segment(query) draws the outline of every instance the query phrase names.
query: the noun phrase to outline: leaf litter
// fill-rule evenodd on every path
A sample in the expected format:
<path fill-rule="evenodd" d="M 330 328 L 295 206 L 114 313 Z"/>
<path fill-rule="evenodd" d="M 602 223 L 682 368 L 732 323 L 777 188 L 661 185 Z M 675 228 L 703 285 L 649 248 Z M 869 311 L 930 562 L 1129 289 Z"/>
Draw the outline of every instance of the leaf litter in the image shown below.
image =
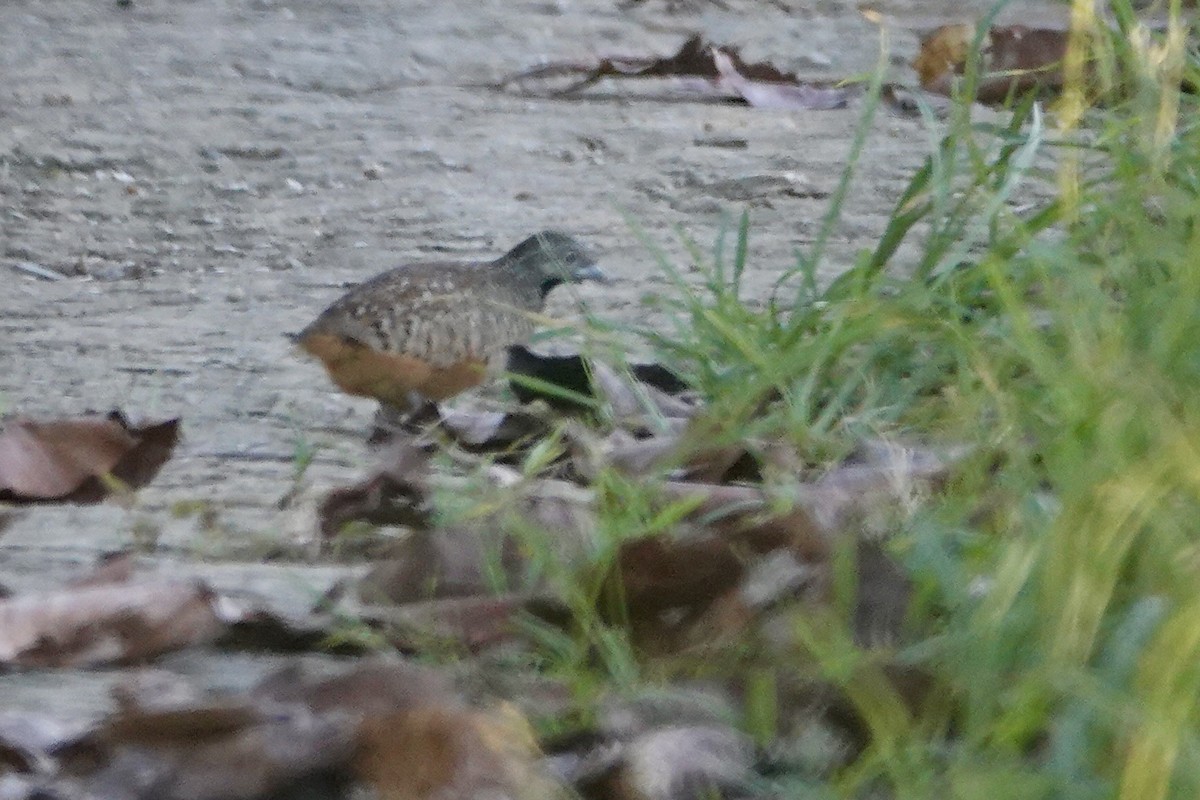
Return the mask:
<path fill-rule="evenodd" d="M 543 772 L 528 722 L 512 707 L 475 707 L 433 670 L 401 659 L 369 659 L 329 674 L 314 674 L 293 665 L 274 672 L 246 691 L 208 693 L 166 674 L 139 675 L 119 688 L 119 708 L 105 718 L 84 727 L 45 723 L 33 715 L 0 723 L 0 751 L 19 754 L 9 777 L 18 777 L 29 790 L 24 796 L 145 800 L 250 800 L 261 797 L 346 796 L 352 785 L 370 786 L 379 798 L 551 797 L 552 782 Z"/>
<path fill-rule="evenodd" d="M 791 445 L 763 438 L 730 443 L 712 437 L 703 406 L 679 377 L 655 364 L 637 371 L 577 356 L 542 357 L 526 350 L 510 361 L 515 396 L 524 376 L 537 376 L 537 389 L 520 396 L 525 404 L 503 410 L 442 409 L 426 432 L 396 431 L 375 451 L 379 465 L 357 485 L 331 492 L 332 500 L 353 494 L 356 504 L 322 518 L 322 529 L 332 545 L 348 522 L 384 520 L 407 531 L 355 586 L 344 608 L 403 651 L 458 652 L 486 660 L 490 652 L 528 649 L 533 631 L 555 629 L 568 636 L 578 625 L 579 607 L 570 587 L 596 586 L 590 610 L 602 624 L 627 627 L 634 647 L 648 659 L 705 658 L 833 601 L 833 562 L 850 546 L 859 578 L 851 605 L 854 640 L 868 651 L 879 652 L 884 676 L 895 675 L 901 692 L 914 684 L 917 702 L 929 691 L 923 671 L 888 660 L 905 638 L 906 611 L 913 588 L 883 542 L 892 530 L 939 488 L 966 453 L 952 448 L 941 451 L 889 441 L 866 441 L 843 462 L 816 474 Z M 667 721 L 619 741 L 602 733 L 549 756 L 557 775 L 590 797 L 688 797 L 709 789 L 736 793 L 756 767 L 737 726 L 689 726 Z M 602 534 L 607 481 L 615 476 L 638 483 L 646 491 L 647 513 L 672 520 L 653 532 L 624 531 L 615 543 Z M 827 721 L 854 747 L 870 737 L 857 709 L 836 686 L 819 684 L 779 699 L 788 709 L 826 707 Z M 495 414 L 540 420 L 519 437 L 478 435 L 480 430 L 498 431 Z M 444 514 L 443 504 L 473 498 L 467 517 Z M 798 644 L 788 633 L 767 648 L 790 653 Z M 528 473 L 523 461 L 541 451 L 538 471 Z M 721 681 L 718 690 L 733 699 L 738 689 Z"/>
<path fill-rule="evenodd" d="M 203 581 L 162 576 L 130 554 L 105 559 L 91 574 L 62 587 L 0 599 L 0 666 L 20 670 L 153 664 L 175 650 L 219 651 L 244 647 L 283 653 L 370 647 L 415 654 L 457 652 L 485 671 L 493 654 L 527 652 L 547 630 L 570 637 L 585 613 L 604 625 L 627 628 L 631 643 L 647 659 L 721 659 L 738 642 L 761 637 L 768 653 L 796 648 L 794 636 L 770 634 L 780 621 L 831 604 L 831 565 L 845 543 L 877 539 L 858 546 L 860 584 L 853 604 L 855 641 L 887 654 L 902 640 L 910 585 L 879 540 L 946 477 L 961 453 L 869 442 L 845 462 L 816 475 L 787 443 L 760 439 L 724 442 L 712 436 L 704 407 L 679 375 L 652 363 L 634 369 L 576 356 L 545 358 L 525 352 L 512 364 L 514 394 L 523 377 L 536 374 L 540 387 L 520 407 L 441 409 L 424 431 L 393 430 L 372 449 L 377 466 L 357 484 L 331 490 L 320 507 L 319 525 L 328 546 L 351 524 L 402 530 L 360 579 L 288 615 L 246 598 L 222 594 Z M 48 721 L 35 715 L 6 718 L 0 727 L 0 778 L 7 773 L 30 797 L 284 798 L 298 786 L 323 786 L 329 797 L 371 785 L 380 798 L 557 797 L 566 785 L 588 796 L 621 799 L 741 792 L 755 780 L 757 756 L 733 720 L 691 722 L 676 715 L 619 734 L 592 728 L 571 747 L 538 736 L 523 711 L 479 707 L 432 673 L 401 663 L 353 668 L 331 684 L 285 670 L 245 693 L 218 696 L 180 686 L 178 675 L 119 686 L 114 714 L 80 731 L 80 720 Z M 818 684 L 794 696 L 780 692 L 782 709 L 808 708 L 821 697 L 828 723 L 860 746 L 869 736 L 855 707 L 836 686 Z M 143 431 L 108 419 L 95 437 L 97 454 L 55 490 L 115 467 L 136 446 Z M 606 481 L 631 480 L 645 490 L 645 514 L 664 523 L 605 533 Z M 742 690 L 727 675 L 708 687 L 736 707 Z M 904 687 L 913 682 L 927 693 L 920 671 L 882 662 Z M 465 516 L 447 514 L 445 503 L 471 497 L 473 510 Z M 569 587 L 590 584 L 596 591 L 583 610 Z M 358 645 L 336 645 L 346 624 L 358 627 Z M 550 403 L 549 398 L 574 395 L 587 402 Z"/>

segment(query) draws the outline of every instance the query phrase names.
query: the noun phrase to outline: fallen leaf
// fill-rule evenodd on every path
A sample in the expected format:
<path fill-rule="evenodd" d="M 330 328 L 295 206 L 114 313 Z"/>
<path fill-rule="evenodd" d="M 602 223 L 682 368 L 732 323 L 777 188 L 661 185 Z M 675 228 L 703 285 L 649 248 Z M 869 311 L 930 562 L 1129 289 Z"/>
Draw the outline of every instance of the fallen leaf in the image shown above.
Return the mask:
<path fill-rule="evenodd" d="M 553 408 L 568 412 L 584 412 L 595 408 L 593 387 L 586 362 L 581 355 L 543 355 L 520 345 L 509 347 L 506 370 L 512 376 L 509 380 L 510 388 L 519 401 L 526 404 L 540 399 Z"/>
<path fill-rule="evenodd" d="M 377 454 L 378 464 L 373 474 L 356 484 L 331 490 L 317 509 L 321 533 L 327 538 L 335 537 L 346 523 L 360 520 L 379 525 L 402 525 L 424 530 L 431 526 L 431 511 L 427 502 L 427 472 L 429 468 L 429 455 L 412 438 L 396 435 Z"/>
<path fill-rule="evenodd" d="M 677 796 L 668 792 L 669 785 L 679 789 L 686 783 L 695 791 L 685 797 L 708 797 L 708 789 L 733 788 L 730 784 L 743 782 L 749 775 L 745 756 L 753 756 L 753 747 L 733 726 L 741 716 L 737 689 L 712 682 L 675 682 L 666 686 L 605 693 L 597 702 L 594 727 L 550 739 L 545 746 L 550 755 L 549 762 L 561 780 L 571 783 L 582 796 L 593 800 Z M 666 752 L 684 741 L 692 750 L 685 755 Z M 654 758 L 665 758 L 664 763 L 653 765 Z M 698 779 L 681 781 L 685 774 Z M 713 797 L 727 796 L 718 791 Z"/>
<path fill-rule="evenodd" d="M 947 118 L 954 106 L 951 98 L 916 88 L 908 87 L 893 83 L 883 85 L 881 92 L 882 99 L 893 112 L 908 117 L 920 117 L 928 110 L 934 118 L 941 119 Z"/>
<path fill-rule="evenodd" d="M 591 365 L 591 371 L 597 395 L 609 411 L 615 423 L 631 430 L 653 431 L 661 429 L 663 420 L 677 419 L 686 420 L 696 412 L 695 405 L 679 397 L 667 393 L 653 386 L 641 383 L 634 378 L 602 362 L 594 361 Z"/>
<path fill-rule="evenodd" d="M 0 535 L 4 532 L 6 528 L 19 519 L 21 515 L 22 511 L 15 508 L 5 507 L 0 504 Z"/>
<path fill-rule="evenodd" d="M 754 746 L 748 737 L 726 724 L 687 724 L 685 720 L 664 721 L 635 734 L 615 737 L 607 732 L 586 743 L 582 753 L 556 753 L 551 762 L 582 796 L 591 800 L 692 800 L 696 798 L 741 796 L 753 778 Z"/>
<path fill-rule="evenodd" d="M 758 554 L 781 548 L 789 549 L 807 561 L 828 561 L 831 544 L 848 535 L 884 537 L 894 530 L 899 519 L 915 510 L 948 474 L 951 467 L 967 453 L 963 448 L 950 448 L 944 452 L 880 442 L 867 451 L 864 460 L 834 468 L 815 481 L 777 486 L 771 493 L 754 486 L 666 481 L 662 486 L 664 501 L 695 504 L 688 520 L 709 526 Z"/>
<path fill-rule="evenodd" d="M 371 661 L 333 677 L 314 679 L 293 667 L 271 676 L 252 692 L 253 696 L 276 703 L 300 703 L 319 714 L 331 714 L 355 720 L 356 728 L 353 768 L 359 778 L 375 789 L 381 800 L 469 800 L 479 797 L 550 798 L 553 786 L 537 769 L 534 757 L 538 751 L 529 725 L 519 713 L 508 707 L 485 711 L 469 708 L 437 671 L 395 659 Z"/>
<path fill-rule="evenodd" d="M 368 606 L 359 610 L 360 618 L 376 627 L 392 645 L 405 652 L 452 649 L 469 652 L 476 652 L 520 637 L 522 630 L 518 619 L 530 615 L 557 624 L 567 623 L 568 616 L 561 607 L 552 600 L 543 596 L 519 592 L 497 595 L 479 595 L 409 603 L 398 606 Z"/>
<path fill-rule="evenodd" d="M 152 582 L 107 584 L 24 594 L 0 601 L 0 664 L 19 667 L 52 667 L 139 663 L 179 648 L 214 639 L 224 627 L 216 607 L 217 596 L 201 583 L 157 580 Z"/>
<path fill-rule="evenodd" d="M 30 712 L 0 711 L 0 777 L 9 772 L 32 774 L 44 774 L 52 772 L 56 768 L 55 751 L 83 735 L 90 727 L 90 723 L 74 721 L 65 721 L 43 714 Z"/>
<path fill-rule="evenodd" d="M 753 553 L 763 554 L 780 549 L 788 549 L 810 561 L 826 561 L 829 551 L 827 533 L 813 517 L 813 510 L 803 501 L 781 509 L 778 502 L 758 487 L 668 481 L 661 486 L 665 501 L 694 504 L 694 510 L 687 516 L 692 523 L 706 526 Z"/>
<path fill-rule="evenodd" d="M 658 363 L 643 363 L 637 362 L 629 365 L 630 372 L 637 381 L 667 394 L 675 396 L 681 395 L 691 391 L 691 386 L 672 370 Z"/>
<path fill-rule="evenodd" d="M 165 669 L 146 667 L 127 673 L 112 687 L 111 694 L 119 710 L 123 712 L 168 710 L 200 706 L 204 701 L 203 693 L 190 681 L 178 674 Z"/>
<path fill-rule="evenodd" d="M 856 643 L 861 647 L 870 648 L 890 647 L 900 644 L 912 594 L 912 584 L 907 574 L 879 542 L 863 540 L 858 543 L 855 561 L 856 588 L 853 629 Z"/>
<path fill-rule="evenodd" d="M 595 481 L 604 470 L 610 469 L 632 476 L 646 477 L 657 474 L 663 464 L 668 462 L 679 448 L 675 436 L 661 436 L 639 437 L 624 429 L 618 427 L 606 436 L 597 436 L 591 429 L 581 425 L 567 425 L 564 431 L 564 437 L 569 447 L 575 472 L 588 481 Z"/>
<path fill-rule="evenodd" d="M 948 75 L 962 74 L 975 29 L 973 25 L 966 23 L 957 23 L 938 27 L 921 38 L 918 52 L 912 63 L 922 87 L 928 88 L 937 81 Z"/>
<path fill-rule="evenodd" d="M 499 89 L 514 85 L 523 85 L 533 80 L 544 80 L 561 77 L 576 78 L 569 84 L 551 94 L 567 94 L 579 91 L 605 78 L 689 76 L 696 77 L 717 78 L 717 73 L 707 53 L 709 45 L 697 34 L 688 38 L 674 54 L 662 57 L 628 56 L 614 56 L 602 59 L 596 64 L 564 61 L 547 64 L 510 75 L 500 82 Z"/>
<path fill-rule="evenodd" d="M 116 715 L 71 749 L 65 765 L 68 772 L 84 778 L 93 796 L 129 798 L 136 800 L 258 800 L 263 797 L 284 796 L 303 787 L 310 791 L 334 793 L 335 788 L 348 782 L 347 767 L 355 751 L 357 728 L 346 716 L 313 714 L 302 707 L 260 709 L 246 704 L 227 714 L 211 707 Z"/>
<path fill-rule="evenodd" d="M 687 98 L 736 99 L 758 107 L 789 109 L 825 109 L 843 107 L 851 94 L 849 90 L 804 81 L 765 62 L 744 62 L 735 48 L 710 44 L 697 34 L 687 39 L 675 53 L 665 57 L 619 56 L 604 58 L 597 63 L 557 62 L 516 73 L 505 78 L 497 87 L 526 86 L 535 81 L 543 83 L 564 78 L 571 80 L 567 85 L 541 94 L 564 95 L 576 93 L 606 78 L 673 78 L 682 81 L 674 87 L 673 94 Z"/>
<path fill-rule="evenodd" d="M 1066 52 L 1069 35 L 1065 30 L 1031 28 L 1021 25 L 991 27 L 983 38 L 976 98 L 981 103 L 998 103 L 1031 90 L 1057 91 L 1061 89 L 1063 78 L 1061 65 Z M 971 23 L 941 26 L 922 39 L 919 52 L 913 63 L 922 87 L 928 91 L 951 96 L 956 79 L 964 74 L 977 30 Z"/>
<path fill-rule="evenodd" d="M 319 674 L 296 663 L 264 678 L 250 693 L 255 699 L 287 704 L 300 703 L 318 713 L 337 712 L 361 719 L 424 707 L 461 707 L 461 702 L 444 676 L 432 669 L 413 662 L 395 658 L 376 658 L 361 661 L 348 669 L 332 675 Z"/>
<path fill-rule="evenodd" d="M 688 800 L 705 797 L 724 797 L 746 791 L 752 778 L 755 753 L 753 742 L 745 735 L 731 727 L 705 726 L 668 726 L 645 733 L 625 745 L 622 761 L 617 770 L 614 783 L 618 789 L 612 796 L 614 800 Z"/>
<path fill-rule="evenodd" d="M 429 497 L 433 490 L 479 494 L 482 489 L 477 481 L 457 476 L 434 473 L 428 469 L 428 456 L 411 443 L 396 438 L 390 448 L 384 451 L 373 475 L 353 486 L 333 490 L 325 497 L 320 516 L 322 529 L 326 536 L 333 536 L 345 522 L 357 520 L 378 524 L 406 525 L 416 530 L 432 530 L 436 523 Z M 563 480 L 529 480 L 505 465 L 494 464 L 486 470 L 494 491 L 504 494 L 495 496 L 491 513 L 474 520 L 472 524 L 483 530 L 508 530 L 513 521 L 554 532 L 553 551 L 566 561 L 577 560 L 580 554 L 591 551 L 595 537 L 594 497 L 590 491 Z"/>
<path fill-rule="evenodd" d="M 363 725 L 355 767 L 358 777 L 374 789 L 379 800 L 473 800 L 483 798 L 522 800 L 551 800 L 562 796 L 560 788 L 539 771 L 536 742 L 528 723 L 514 710 L 491 712 L 437 708 L 426 708 L 372 718 Z"/>
<path fill-rule="evenodd" d="M 618 619 L 627 614 L 630 620 L 655 620 L 670 611 L 690 618 L 703 611 L 717 599 L 737 586 L 744 572 L 743 560 L 727 540 L 707 537 L 689 541 L 657 536 L 624 542 L 618 551 L 615 567 L 603 596 L 601 614 L 610 619 Z"/>
<path fill-rule="evenodd" d="M 353 765 L 369 748 L 378 721 L 429 711 L 451 716 L 472 713 L 435 671 L 406 661 L 374 659 L 335 674 L 316 675 L 297 664 L 274 673 L 246 692 L 199 696 L 168 677 L 168 698 L 156 697 L 154 687 L 163 683 L 162 675 L 124 691 L 121 709 L 59 752 L 63 772 L 86 784 L 92 796 L 142 800 L 260 800 L 267 797 L 344 796 L 353 778 Z"/>
<path fill-rule="evenodd" d="M 358 585 L 360 598 L 369 603 L 389 602 L 395 604 L 490 593 L 495 587 L 497 578 L 502 576 L 508 586 L 517 584 L 526 565 L 516 542 L 509 537 L 490 536 L 478 528 L 452 528 L 433 531 L 416 531 L 394 545 L 387 559 L 377 563 Z"/>
<path fill-rule="evenodd" d="M 697 418 L 684 421 L 677 429 L 640 437 L 620 427 L 601 440 L 597 440 L 586 431 L 568 428 L 568 437 L 573 447 L 578 472 L 592 479 L 607 467 L 626 474 L 640 477 L 665 476 L 673 480 L 687 480 L 705 483 L 761 481 L 762 471 L 758 456 L 748 443 L 722 444 L 717 436 L 705 435 L 711 422 Z"/>
<path fill-rule="evenodd" d="M 179 419 L 132 428 L 121 414 L 114 412 L 105 417 L 40 422 L 24 419 L 9 421 L 0 434 L 0 501 L 22 504 L 50 502 L 97 503 L 115 489 L 137 489 L 147 484 L 170 457 L 179 435 Z"/>
<path fill-rule="evenodd" d="M 779 110 L 827 110 L 845 107 L 850 95 L 849 90 L 789 80 L 766 80 L 749 78 L 739 71 L 733 57 L 721 48 L 713 48 L 711 52 L 718 75 L 718 85 L 730 89 L 752 107 Z"/>
<path fill-rule="evenodd" d="M 564 412 L 578 412 L 596 409 L 605 403 L 616 418 L 636 417 L 652 410 L 665 417 L 688 417 L 694 412 L 694 405 L 681 397 L 689 388 L 685 382 L 664 366 L 657 364 L 636 363 L 628 365 L 628 369 L 619 371 L 600 361 L 577 355 L 543 355 L 520 345 L 510 348 L 507 369 L 511 376 L 510 385 L 515 396 L 524 403 L 540 400 Z"/>
<path fill-rule="evenodd" d="M 448 408 L 442 411 L 438 424 L 460 446 L 473 452 L 485 452 L 492 453 L 511 450 L 522 442 L 528 442 L 549 433 L 549 427 L 545 420 L 533 415 L 519 412 Z"/>

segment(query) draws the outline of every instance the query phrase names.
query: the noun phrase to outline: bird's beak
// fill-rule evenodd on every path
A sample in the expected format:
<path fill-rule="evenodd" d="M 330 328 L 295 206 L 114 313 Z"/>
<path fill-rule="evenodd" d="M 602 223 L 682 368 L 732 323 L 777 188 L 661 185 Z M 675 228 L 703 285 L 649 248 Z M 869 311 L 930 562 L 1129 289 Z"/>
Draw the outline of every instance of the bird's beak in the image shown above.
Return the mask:
<path fill-rule="evenodd" d="M 613 281 L 596 265 L 593 264 L 582 268 L 574 272 L 573 277 L 576 281 L 591 281 L 603 284 L 611 284 Z"/>

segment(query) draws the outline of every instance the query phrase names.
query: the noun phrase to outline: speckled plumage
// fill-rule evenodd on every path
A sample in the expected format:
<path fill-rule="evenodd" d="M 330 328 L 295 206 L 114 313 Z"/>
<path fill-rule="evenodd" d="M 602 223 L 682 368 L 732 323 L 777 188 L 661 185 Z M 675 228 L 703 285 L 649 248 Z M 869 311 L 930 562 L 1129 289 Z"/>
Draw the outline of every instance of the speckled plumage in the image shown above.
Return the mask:
<path fill-rule="evenodd" d="M 533 313 L 541 310 L 547 293 L 556 284 L 599 276 L 588 254 L 571 237 L 548 231 L 533 235 L 494 262 L 471 264 L 412 264 L 389 270 L 362 283 L 337 300 L 296 337 L 300 346 L 321 359 L 334 382 L 347 393 L 375 398 L 394 405 L 412 405 L 414 397 L 437 402 L 481 382 L 490 369 L 502 364 L 508 346 L 526 339 L 534 331 Z"/>

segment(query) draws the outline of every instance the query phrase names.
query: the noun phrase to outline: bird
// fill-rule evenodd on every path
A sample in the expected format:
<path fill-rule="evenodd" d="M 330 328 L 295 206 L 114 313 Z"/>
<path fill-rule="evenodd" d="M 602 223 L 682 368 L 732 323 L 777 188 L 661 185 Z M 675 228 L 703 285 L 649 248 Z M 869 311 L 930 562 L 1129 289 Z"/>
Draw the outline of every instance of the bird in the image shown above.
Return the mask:
<path fill-rule="evenodd" d="M 503 369 L 508 348 L 529 338 L 535 327 L 535 314 L 543 309 L 547 295 L 559 284 L 587 281 L 609 282 L 589 252 L 570 235 L 548 229 L 530 236 L 494 261 L 477 263 L 414 263 L 388 270 L 359 284 L 331 304 L 293 339 L 303 350 L 320 360 L 334 384 L 348 394 L 377 399 L 383 407 L 414 415 L 483 382 L 491 372 Z"/>

